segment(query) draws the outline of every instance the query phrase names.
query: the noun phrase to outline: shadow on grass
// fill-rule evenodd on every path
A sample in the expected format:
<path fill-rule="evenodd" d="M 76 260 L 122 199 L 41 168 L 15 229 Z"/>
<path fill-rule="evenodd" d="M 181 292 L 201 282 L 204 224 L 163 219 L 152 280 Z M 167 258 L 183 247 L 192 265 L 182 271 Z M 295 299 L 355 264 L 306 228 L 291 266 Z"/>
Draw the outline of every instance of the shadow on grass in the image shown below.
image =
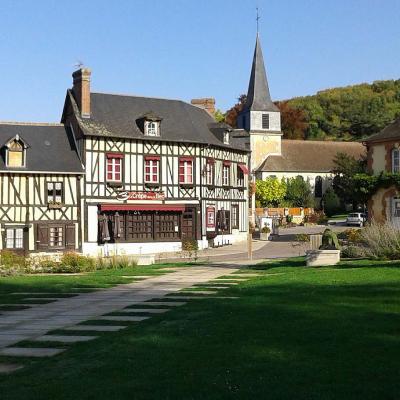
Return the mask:
<path fill-rule="evenodd" d="M 325 282 L 317 284 L 311 279 L 313 274 L 296 273 L 294 281 L 288 282 L 281 276 L 250 281 L 239 289 L 229 289 L 229 294 L 240 293 L 240 299 L 234 301 L 210 299 L 190 302 L 187 306 L 170 311 L 167 315 L 157 316 L 118 333 L 107 335 L 93 342 L 74 345 L 65 353 L 54 359 L 37 361 L 26 369 L 8 377 L 0 377 L 2 400 L 49 398 L 66 399 L 84 398 L 103 399 L 246 399 L 396 399 L 400 390 L 398 363 L 400 355 L 399 336 L 400 316 L 400 275 L 397 270 L 380 270 L 365 269 L 362 273 L 358 270 L 340 273 L 345 280 L 338 283 L 336 270 L 317 276 Z M 360 276 L 364 276 L 368 284 L 360 283 Z"/>

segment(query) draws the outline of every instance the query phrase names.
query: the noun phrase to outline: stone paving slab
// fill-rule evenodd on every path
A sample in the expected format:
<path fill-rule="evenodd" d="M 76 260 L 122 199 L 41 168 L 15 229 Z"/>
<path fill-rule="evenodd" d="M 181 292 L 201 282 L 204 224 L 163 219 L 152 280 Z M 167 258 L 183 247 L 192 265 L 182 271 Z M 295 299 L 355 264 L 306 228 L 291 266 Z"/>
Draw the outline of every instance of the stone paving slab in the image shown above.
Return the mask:
<path fill-rule="evenodd" d="M 123 275 L 120 277 L 124 278 L 128 278 L 141 279 L 145 279 L 150 278 L 156 276 L 154 275 Z"/>
<path fill-rule="evenodd" d="M 10 363 L 0 363 L 0 374 L 5 374 L 10 373 L 23 368 L 23 365 Z"/>
<path fill-rule="evenodd" d="M 63 330 L 72 331 L 87 331 L 106 332 L 113 332 L 121 330 L 127 328 L 127 326 L 113 325 L 76 325 L 69 327 L 63 328 Z"/>
<path fill-rule="evenodd" d="M 0 350 L 0 355 L 4 356 L 23 357 L 50 357 L 59 354 L 67 349 L 55 348 L 44 348 L 12 347 L 8 347 Z"/>
<path fill-rule="evenodd" d="M 116 312 L 123 313 L 141 313 L 160 314 L 168 311 L 170 310 L 166 308 L 164 309 L 158 309 L 154 308 L 144 309 L 128 308 L 125 308 Z"/>
<path fill-rule="evenodd" d="M 103 316 L 95 318 L 98 320 L 117 321 L 120 321 L 125 322 L 123 321 L 130 322 L 139 322 L 150 318 L 151 317 L 141 316 L 128 316 L 122 315 L 120 316 Z"/>
<path fill-rule="evenodd" d="M 69 343 L 84 342 L 92 340 L 97 338 L 97 336 L 91 336 L 65 335 L 45 335 L 32 339 L 33 341 L 44 342 L 56 342 Z"/>

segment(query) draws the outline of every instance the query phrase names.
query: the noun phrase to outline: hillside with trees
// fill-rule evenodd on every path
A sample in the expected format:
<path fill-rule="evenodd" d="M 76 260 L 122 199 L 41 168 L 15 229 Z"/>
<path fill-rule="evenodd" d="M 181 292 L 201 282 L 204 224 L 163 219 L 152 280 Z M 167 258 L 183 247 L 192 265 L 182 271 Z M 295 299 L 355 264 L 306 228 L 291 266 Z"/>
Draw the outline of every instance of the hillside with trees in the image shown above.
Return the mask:
<path fill-rule="evenodd" d="M 370 135 L 379 131 L 396 118 L 400 116 L 400 79 L 394 80 L 376 81 L 371 84 L 366 83 L 350 86 L 323 90 L 312 96 L 299 97 L 274 103 L 281 109 L 282 123 L 282 130 L 286 139 L 327 140 L 357 140 Z M 236 118 L 246 100 L 246 96 L 241 94 L 236 105 L 225 113 L 225 122 L 236 128 Z"/>

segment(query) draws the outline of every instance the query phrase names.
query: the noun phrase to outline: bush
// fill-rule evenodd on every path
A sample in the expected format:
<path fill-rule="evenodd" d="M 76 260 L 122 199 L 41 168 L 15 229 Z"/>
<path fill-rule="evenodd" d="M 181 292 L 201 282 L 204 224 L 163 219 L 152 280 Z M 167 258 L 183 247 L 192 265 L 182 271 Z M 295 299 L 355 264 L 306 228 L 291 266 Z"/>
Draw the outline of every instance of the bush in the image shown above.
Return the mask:
<path fill-rule="evenodd" d="M 336 233 L 334 232 L 330 229 L 325 229 L 322 236 L 322 244 L 319 249 L 326 250 L 338 250 L 341 248 L 340 247 Z"/>
<path fill-rule="evenodd" d="M 196 239 L 183 239 L 182 242 L 182 250 L 185 251 L 190 251 L 188 252 L 197 251 L 198 249 L 198 243 Z"/>
<path fill-rule="evenodd" d="M 327 218 L 322 211 L 317 211 L 312 214 L 305 216 L 305 220 L 304 221 L 305 223 L 318 224 L 324 224 L 327 222 Z"/>
<path fill-rule="evenodd" d="M 346 258 L 361 258 L 365 257 L 366 253 L 364 248 L 360 246 L 356 246 L 352 245 L 353 246 L 348 246 L 344 247 L 341 251 L 341 257 Z"/>
<path fill-rule="evenodd" d="M 62 272 L 87 272 L 96 270 L 96 266 L 95 259 L 91 257 L 78 254 L 73 252 L 69 252 L 63 254 L 59 268 L 63 270 Z M 57 271 L 60 272 L 62 271 Z"/>
<path fill-rule="evenodd" d="M 340 201 L 338 197 L 332 188 L 328 188 L 325 193 L 323 197 L 324 207 L 325 212 L 328 217 L 332 216 L 340 211 Z"/>
<path fill-rule="evenodd" d="M 271 230 L 267 224 L 264 224 L 264 225 L 261 230 L 261 234 L 262 233 L 268 234 L 271 233 Z"/>
<path fill-rule="evenodd" d="M 351 243 L 360 243 L 363 241 L 362 234 L 362 230 L 360 229 L 351 228 L 349 229 L 344 230 L 346 231 L 341 232 L 338 234 L 338 238 L 342 240 L 345 240 Z"/>
<path fill-rule="evenodd" d="M 9 250 L 1 250 L 0 253 L 0 265 L 11 268 L 12 267 L 18 267 L 22 268 L 25 267 L 26 261 L 25 257 L 17 254 Z"/>
<path fill-rule="evenodd" d="M 361 231 L 362 239 L 365 245 L 365 251 L 367 256 L 377 259 L 400 259 L 400 232 L 398 228 L 389 221 L 383 224 L 373 221 Z"/>

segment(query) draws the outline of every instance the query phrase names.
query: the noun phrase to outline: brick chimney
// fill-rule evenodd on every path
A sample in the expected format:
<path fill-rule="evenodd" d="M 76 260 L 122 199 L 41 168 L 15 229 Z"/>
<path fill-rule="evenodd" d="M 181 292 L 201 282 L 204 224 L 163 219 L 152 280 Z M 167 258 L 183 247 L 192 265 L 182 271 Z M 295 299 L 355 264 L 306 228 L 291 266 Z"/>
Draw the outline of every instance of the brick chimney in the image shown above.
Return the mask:
<path fill-rule="evenodd" d="M 81 118 L 90 118 L 91 111 L 90 100 L 90 84 L 91 70 L 87 68 L 81 68 L 72 74 L 73 80 L 73 93 L 78 106 L 81 113 Z"/>
<path fill-rule="evenodd" d="M 197 99 L 193 99 L 191 100 L 191 104 L 204 109 L 210 114 L 213 116 L 214 116 L 215 110 L 215 99 L 213 98 L 199 98 Z"/>

